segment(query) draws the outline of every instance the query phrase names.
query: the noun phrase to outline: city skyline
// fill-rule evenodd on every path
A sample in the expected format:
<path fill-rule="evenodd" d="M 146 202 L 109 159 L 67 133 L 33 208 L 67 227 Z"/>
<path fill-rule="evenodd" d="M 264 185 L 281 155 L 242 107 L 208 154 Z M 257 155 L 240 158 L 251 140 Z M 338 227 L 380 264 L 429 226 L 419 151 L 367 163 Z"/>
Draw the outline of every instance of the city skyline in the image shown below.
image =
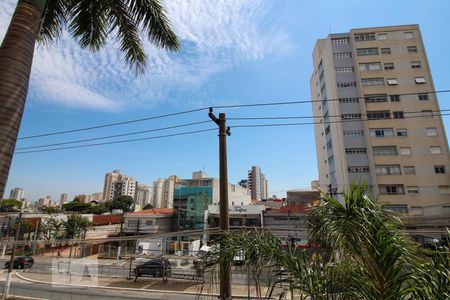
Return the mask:
<path fill-rule="evenodd" d="M 87 53 L 65 39 L 56 47 L 38 49 L 32 75 L 29 97 L 21 129 L 20 136 L 77 128 L 181 111 L 212 105 L 257 103 L 264 102 L 309 100 L 309 78 L 312 71 L 311 54 L 315 41 L 331 32 L 347 32 L 352 28 L 359 28 L 403 24 L 420 24 L 436 90 L 449 89 L 447 81 L 450 58 L 445 54 L 450 42 L 445 39 L 448 22 L 449 3 L 442 1 L 424 4 L 416 0 L 405 5 L 383 1 L 374 5 L 353 1 L 343 4 L 328 2 L 301 4 L 291 0 L 282 3 L 257 1 L 251 4 L 237 3 L 234 9 L 223 3 L 213 11 L 214 4 L 194 3 L 192 13 L 197 15 L 195 21 L 186 21 L 186 6 L 177 2 L 166 3 L 176 31 L 180 33 L 183 47 L 180 53 L 164 55 L 149 49 L 153 60 L 146 77 L 136 78 L 124 68 L 111 49 L 95 54 Z M 22 186 L 31 202 L 49 193 L 56 200 L 62 192 L 71 195 L 82 193 L 89 194 L 101 191 L 102 181 L 101 174 L 116 168 L 139 179 L 139 183 L 151 184 L 155 178 L 165 178 L 174 174 L 186 179 L 193 170 L 204 169 L 210 176 L 218 177 L 217 132 L 207 132 L 202 134 L 143 142 L 50 152 L 15 155 L 6 191 Z M 283 195 L 285 191 L 294 188 L 309 187 L 310 181 L 317 178 L 313 125 L 274 128 L 234 128 L 228 141 L 229 161 L 229 181 L 235 183 L 244 177 L 250 165 L 259 165 L 270 177 L 271 194 Z M 176 125 L 207 120 L 207 111 L 181 117 L 96 131 L 38 140 L 21 141 L 17 148 Z M 228 117 L 312 115 L 310 103 L 287 107 L 248 109 L 224 109 Z M 13 6 L 13 1 L 4 1 L 0 6 L 0 37 L 4 34 Z M 211 26 L 201 14 L 203 10 L 205 14 L 218 13 L 221 21 Z M 438 95 L 441 109 L 449 109 L 449 95 Z M 387 6 L 391 13 L 380 19 L 377 8 Z M 179 131 L 187 131 L 213 127 L 206 125 Z M 449 128 L 449 117 L 443 117 L 448 136 Z M 365 18 L 354 18 L 355 12 L 363 12 Z M 321 11 L 321 22 L 316 19 L 315 11 Z M 230 119 L 231 126 L 245 123 Z"/>

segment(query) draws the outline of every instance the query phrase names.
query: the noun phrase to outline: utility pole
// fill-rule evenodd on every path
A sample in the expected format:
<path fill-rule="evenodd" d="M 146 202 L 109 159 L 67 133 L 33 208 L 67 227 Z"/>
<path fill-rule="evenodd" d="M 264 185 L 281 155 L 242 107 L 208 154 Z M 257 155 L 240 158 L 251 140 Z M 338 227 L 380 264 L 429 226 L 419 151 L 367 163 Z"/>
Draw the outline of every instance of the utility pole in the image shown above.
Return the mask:
<path fill-rule="evenodd" d="M 3 295 L 3 299 L 8 299 L 12 273 L 14 259 L 17 241 L 19 238 L 20 229 L 22 221 L 22 212 L 20 212 L 19 214 L 18 221 L 15 223 L 18 224 L 16 229 L 15 238 L 13 244 L 13 246 L 9 263 L 8 271 L 4 288 Z"/>
<path fill-rule="evenodd" d="M 220 113 L 218 119 L 213 113 L 213 109 L 209 107 L 209 116 L 219 127 L 219 152 L 220 178 L 219 176 L 220 184 L 220 229 L 223 235 L 229 231 L 229 223 L 228 200 L 227 156 L 226 137 L 231 135 L 230 128 L 226 126 L 226 117 L 225 113 Z M 228 300 L 232 298 L 231 291 L 231 273 L 230 262 L 220 258 L 220 293 L 219 300 Z M 221 251 L 219 255 L 224 256 L 223 251 Z"/>

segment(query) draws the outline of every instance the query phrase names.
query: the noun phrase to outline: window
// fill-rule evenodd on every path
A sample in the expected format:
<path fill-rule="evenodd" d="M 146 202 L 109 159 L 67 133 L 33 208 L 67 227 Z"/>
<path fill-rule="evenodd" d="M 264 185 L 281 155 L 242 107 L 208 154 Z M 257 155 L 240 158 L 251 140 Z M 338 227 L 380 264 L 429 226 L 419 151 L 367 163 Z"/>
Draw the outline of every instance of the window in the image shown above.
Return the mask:
<path fill-rule="evenodd" d="M 332 41 L 332 44 L 348 44 L 349 42 L 349 38 L 338 38 L 330 40 Z"/>
<path fill-rule="evenodd" d="M 442 154 L 441 147 L 439 146 L 431 146 L 430 149 L 430 153 L 432 154 L 439 155 L 437 154 Z"/>
<path fill-rule="evenodd" d="M 364 136 L 364 131 L 362 130 L 345 130 L 343 131 L 344 135 L 345 136 Z"/>
<path fill-rule="evenodd" d="M 363 33 L 359 34 L 355 34 L 354 36 L 355 42 L 364 41 L 372 41 L 376 39 L 374 33 Z"/>
<path fill-rule="evenodd" d="M 368 111 L 367 114 L 367 119 L 371 120 L 376 119 L 390 119 L 390 111 Z"/>
<path fill-rule="evenodd" d="M 382 34 L 377 34 L 377 40 L 386 40 L 388 39 L 388 35 L 385 33 L 380 33 Z"/>
<path fill-rule="evenodd" d="M 425 94 L 418 94 L 418 99 L 421 101 L 428 101 L 429 99 L 428 94 L 424 93 Z"/>
<path fill-rule="evenodd" d="M 358 65 L 358 69 L 361 71 L 376 71 L 381 70 L 381 63 L 377 62 L 372 62 L 374 63 L 362 63 Z"/>
<path fill-rule="evenodd" d="M 408 53 L 417 53 L 418 51 L 417 46 L 407 46 L 407 49 Z"/>
<path fill-rule="evenodd" d="M 387 95 L 385 94 L 367 94 L 369 95 L 364 95 L 365 103 L 372 103 L 383 102 L 387 102 Z"/>
<path fill-rule="evenodd" d="M 437 136 L 437 129 L 435 128 L 427 128 L 425 129 L 426 131 L 426 135 L 429 136 Z"/>
<path fill-rule="evenodd" d="M 401 172 L 400 165 L 377 165 L 375 166 L 376 174 L 381 176 L 386 175 L 401 175 Z"/>
<path fill-rule="evenodd" d="M 395 146 L 375 146 L 372 148 L 374 156 L 394 156 L 398 155 L 397 147 Z"/>
<path fill-rule="evenodd" d="M 450 194 L 450 186 L 446 185 L 441 185 L 443 186 L 439 186 L 440 195 L 441 194 Z"/>
<path fill-rule="evenodd" d="M 346 148 L 345 151 L 346 154 L 365 154 L 366 152 L 366 148 Z"/>
<path fill-rule="evenodd" d="M 405 175 L 411 175 L 415 174 L 415 167 L 413 166 L 404 166 L 403 169 Z"/>
<path fill-rule="evenodd" d="M 138 223 L 138 220 L 128 220 L 128 227 L 137 227 Z"/>
<path fill-rule="evenodd" d="M 390 97 L 390 101 L 393 102 L 400 102 L 400 95 L 391 95 Z"/>
<path fill-rule="evenodd" d="M 394 68 L 394 63 L 384 63 L 384 69 L 387 70 L 393 70 Z"/>
<path fill-rule="evenodd" d="M 417 195 L 419 194 L 419 190 L 418 186 L 407 186 L 406 188 L 408 196 L 409 195 Z"/>
<path fill-rule="evenodd" d="M 403 119 L 404 117 L 404 112 L 402 111 L 397 111 L 393 112 L 393 115 L 395 119 Z"/>
<path fill-rule="evenodd" d="M 407 133 L 407 129 L 397 129 L 397 136 L 400 137 L 407 137 L 408 135 Z"/>
<path fill-rule="evenodd" d="M 363 86 L 383 86 L 385 83 L 383 78 L 364 78 L 366 79 L 361 79 L 361 82 Z"/>
<path fill-rule="evenodd" d="M 411 147 L 399 147 L 399 154 L 402 155 L 411 155 L 412 151 L 411 153 Z"/>
<path fill-rule="evenodd" d="M 338 84 L 337 82 L 337 87 L 340 88 L 349 88 L 358 86 L 356 84 L 356 82 L 339 82 Z"/>
<path fill-rule="evenodd" d="M 379 54 L 379 52 L 378 48 L 374 47 L 375 48 L 362 48 L 356 49 L 357 56 L 377 55 Z"/>
<path fill-rule="evenodd" d="M 379 193 L 382 194 L 404 194 L 404 190 L 403 185 L 379 185 Z"/>
<path fill-rule="evenodd" d="M 374 129 L 369 129 L 369 134 L 370 136 L 379 137 L 383 137 L 394 136 L 394 132 L 392 128 L 372 128 Z"/>
<path fill-rule="evenodd" d="M 404 37 L 407 39 L 413 39 L 414 37 L 414 33 L 412 32 L 404 32 Z"/>
<path fill-rule="evenodd" d="M 369 171 L 369 167 L 367 166 L 349 166 L 348 168 L 348 172 L 351 173 L 368 173 Z"/>
<path fill-rule="evenodd" d="M 361 119 L 361 114 L 341 114 L 341 119 L 344 120 L 360 119 Z"/>
<path fill-rule="evenodd" d="M 359 99 L 357 98 L 341 98 L 340 100 L 339 98 L 339 103 L 359 103 Z"/>
<path fill-rule="evenodd" d="M 350 52 L 344 52 L 340 53 L 333 53 L 333 57 L 337 59 L 351 58 L 352 57 L 352 53 Z"/>
<path fill-rule="evenodd" d="M 438 165 L 436 166 L 435 164 L 434 169 L 436 174 L 445 174 L 446 172 L 446 167 L 443 165 Z"/>
<path fill-rule="evenodd" d="M 389 78 L 391 79 L 387 79 L 387 84 L 390 85 L 398 85 L 398 80 L 394 78 Z"/>
<path fill-rule="evenodd" d="M 425 84 L 426 82 L 425 78 L 423 77 L 415 77 L 414 79 L 416 84 Z"/>
<path fill-rule="evenodd" d="M 146 226 L 153 226 L 153 220 L 147 220 L 146 222 Z"/>
<path fill-rule="evenodd" d="M 336 69 L 335 67 L 335 72 L 345 73 L 349 72 L 353 72 L 354 70 L 354 68 L 352 67 L 337 67 Z"/>
<path fill-rule="evenodd" d="M 421 62 L 419 61 L 411 61 L 411 67 L 412 69 L 416 69 L 421 68 Z"/>
<path fill-rule="evenodd" d="M 382 55 L 390 55 L 391 53 L 391 49 L 389 48 L 380 48 L 380 51 Z"/>

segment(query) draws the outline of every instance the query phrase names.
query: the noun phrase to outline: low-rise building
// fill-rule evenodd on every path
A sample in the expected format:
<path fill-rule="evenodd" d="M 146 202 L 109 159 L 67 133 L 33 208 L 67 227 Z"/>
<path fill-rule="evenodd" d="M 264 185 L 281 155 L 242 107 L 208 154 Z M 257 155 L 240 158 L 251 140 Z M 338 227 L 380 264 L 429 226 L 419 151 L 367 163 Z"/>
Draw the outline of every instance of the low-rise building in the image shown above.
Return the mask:
<path fill-rule="evenodd" d="M 123 232 L 128 235 L 151 234 L 155 234 L 165 232 L 170 232 L 172 227 L 173 209 L 169 208 L 152 208 L 154 209 L 141 210 L 143 211 L 129 213 L 125 215 L 124 219 Z"/>

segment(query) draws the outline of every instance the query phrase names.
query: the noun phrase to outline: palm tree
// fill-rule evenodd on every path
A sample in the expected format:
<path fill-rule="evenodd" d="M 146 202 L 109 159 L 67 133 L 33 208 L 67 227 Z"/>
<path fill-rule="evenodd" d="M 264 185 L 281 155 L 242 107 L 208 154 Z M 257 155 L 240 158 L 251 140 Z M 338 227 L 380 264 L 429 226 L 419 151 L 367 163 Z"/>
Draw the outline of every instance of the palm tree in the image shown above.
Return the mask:
<path fill-rule="evenodd" d="M 0 125 L 0 196 L 3 195 L 15 146 L 27 95 L 34 50 L 36 41 L 47 44 L 57 41 L 62 31 L 67 28 L 69 32 L 81 47 L 96 51 L 106 44 L 110 34 L 114 33 L 124 55 L 125 61 L 136 74 L 144 73 L 147 60 L 140 37 L 141 31 L 156 46 L 172 51 L 178 50 L 180 46 L 177 36 L 172 30 L 161 5 L 158 0 L 117 0 L 113 1 L 101 0 L 19 0 L 8 29 L 0 48 L 0 112 L 1 116 Z"/>

